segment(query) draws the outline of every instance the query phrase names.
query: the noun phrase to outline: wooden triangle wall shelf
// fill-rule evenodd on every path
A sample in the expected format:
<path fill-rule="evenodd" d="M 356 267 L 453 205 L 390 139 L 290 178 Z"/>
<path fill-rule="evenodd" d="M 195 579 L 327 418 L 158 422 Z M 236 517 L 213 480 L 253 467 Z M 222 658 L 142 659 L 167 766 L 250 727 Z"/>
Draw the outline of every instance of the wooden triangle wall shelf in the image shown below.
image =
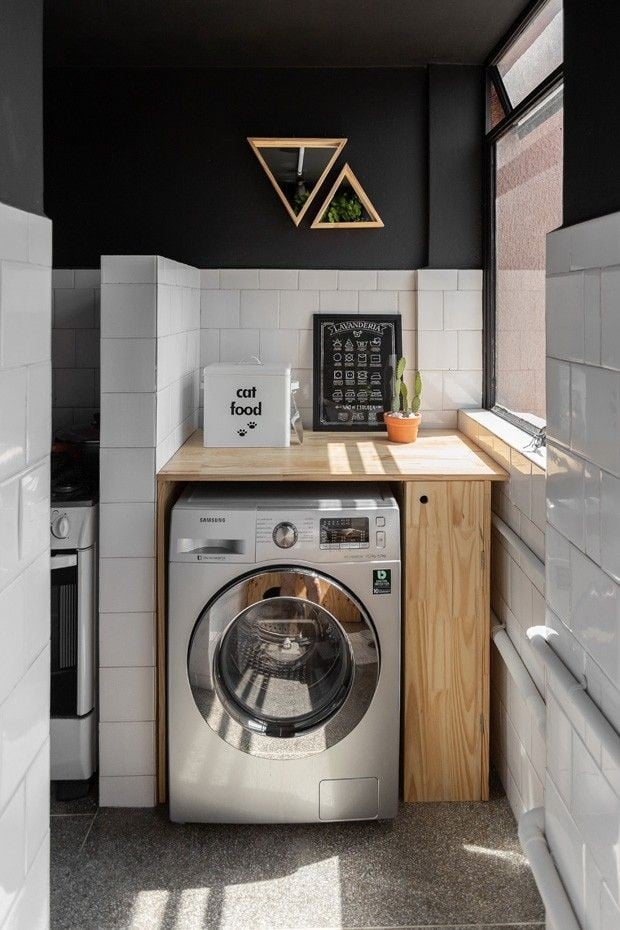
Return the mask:
<path fill-rule="evenodd" d="M 346 138 L 267 138 L 249 137 L 248 142 L 295 225 L 299 225 L 336 160 L 347 142 Z"/>
<path fill-rule="evenodd" d="M 312 224 L 311 229 L 344 229 L 383 228 L 384 224 L 379 215 L 359 181 L 347 162 L 341 171 Z M 363 209 L 361 219 L 354 221 L 329 221 L 326 217 L 330 206 L 341 189 L 353 191 L 359 200 Z"/>

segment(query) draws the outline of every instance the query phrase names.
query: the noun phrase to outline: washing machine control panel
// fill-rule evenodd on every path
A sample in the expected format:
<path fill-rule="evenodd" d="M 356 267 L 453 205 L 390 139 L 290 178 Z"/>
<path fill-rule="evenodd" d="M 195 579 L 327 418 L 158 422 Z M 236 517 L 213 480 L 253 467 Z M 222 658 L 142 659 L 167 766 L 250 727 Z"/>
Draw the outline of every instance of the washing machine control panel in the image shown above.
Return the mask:
<path fill-rule="evenodd" d="M 381 514 L 360 513 L 352 510 L 347 513 L 303 510 L 299 511 L 258 511 L 256 525 L 256 560 L 281 559 L 284 550 L 288 557 L 298 561 L 314 560 L 319 562 L 362 561 L 399 558 L 399 530 L 398 511 L 385 509 Z"/>
<path fill-rule="evenodd" d="M 400 519 L 396 501 L 376 489 L 347 484 L 346 488 L 310 485 L 305 494 L 287 484 L 274 492 L 270 487 L 229 491 L 229 497 L 222 496 L 222 492 L 198 485 L 190 485 L 173 508 L 170 533 L 170 560 L 175 562 L 256 564 L 262 561 L 333 564 L 349 562 L 397 561 L 400 557 Z M 62 516 L 58 510 L 52 516 Z"/>

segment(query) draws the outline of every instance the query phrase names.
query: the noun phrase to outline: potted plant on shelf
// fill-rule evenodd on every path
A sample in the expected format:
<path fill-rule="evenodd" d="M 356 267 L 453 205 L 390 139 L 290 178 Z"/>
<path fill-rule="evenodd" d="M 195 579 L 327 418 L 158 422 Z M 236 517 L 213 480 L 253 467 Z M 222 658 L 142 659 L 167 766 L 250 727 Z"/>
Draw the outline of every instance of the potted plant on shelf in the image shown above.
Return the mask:
<path fill-rule="evenodd" d="M 343 190 L 333 198 L 323 218 L 323 222 L 327 221 L 332 224 L 346 222 L 361 222 L 363 219 L 363 208 L 360 200 L 354 190 Z"/>
<path fill-rule="evenodd" d="M 419 412 L 422 388 L 421 372 L 415 371 L 413 396 L 409 405 L 409 394 L 407 386 L 404 380 L 404 374 L 406 367 L 406 361 L 404 357 L 399 359 L 394 368 L 391 410 L 383 415 L 390 441 L 404 443 L 411 443 L 416 441 L 421 419 Z"/>

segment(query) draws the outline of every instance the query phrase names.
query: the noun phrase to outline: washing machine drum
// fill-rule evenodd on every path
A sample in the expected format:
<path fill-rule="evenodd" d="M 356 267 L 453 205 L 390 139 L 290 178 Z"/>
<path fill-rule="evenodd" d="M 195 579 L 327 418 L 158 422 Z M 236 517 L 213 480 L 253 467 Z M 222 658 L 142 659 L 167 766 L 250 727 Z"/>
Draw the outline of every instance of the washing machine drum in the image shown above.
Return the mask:
<path fill-rule="evenodd" d="M 379 647 L 371 620 L 357 599 L 334 580 L 313 570 L 293 567 L 252 572 L 225 588 L 204 609 L 193 630 L 188 657 L 189 684 L 197 707 L 206 722 L 228 743 L 246 752 L 268 758 L 294 758 L 326 750 L 354 730 L 368 708 L 376 688 L 379 671 Z"/>

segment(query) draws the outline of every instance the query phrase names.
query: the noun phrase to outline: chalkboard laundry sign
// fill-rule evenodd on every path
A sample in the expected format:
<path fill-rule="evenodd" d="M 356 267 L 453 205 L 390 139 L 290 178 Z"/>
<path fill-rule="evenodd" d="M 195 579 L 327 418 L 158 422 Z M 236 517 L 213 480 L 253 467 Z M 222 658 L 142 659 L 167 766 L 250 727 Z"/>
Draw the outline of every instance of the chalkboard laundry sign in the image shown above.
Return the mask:
<path fill-rule="evenodd" d="M 340 315 L 314 314 L 313 351 L 314 376 L 313 389 L 313 425 L 315 430 L 383 430 L 383 412 L 389 409 L 391 394 L 391 379 L 394 360 L 402 354 L 401 319 L 399 315 L 374 314 L 366 315 Z"/>

